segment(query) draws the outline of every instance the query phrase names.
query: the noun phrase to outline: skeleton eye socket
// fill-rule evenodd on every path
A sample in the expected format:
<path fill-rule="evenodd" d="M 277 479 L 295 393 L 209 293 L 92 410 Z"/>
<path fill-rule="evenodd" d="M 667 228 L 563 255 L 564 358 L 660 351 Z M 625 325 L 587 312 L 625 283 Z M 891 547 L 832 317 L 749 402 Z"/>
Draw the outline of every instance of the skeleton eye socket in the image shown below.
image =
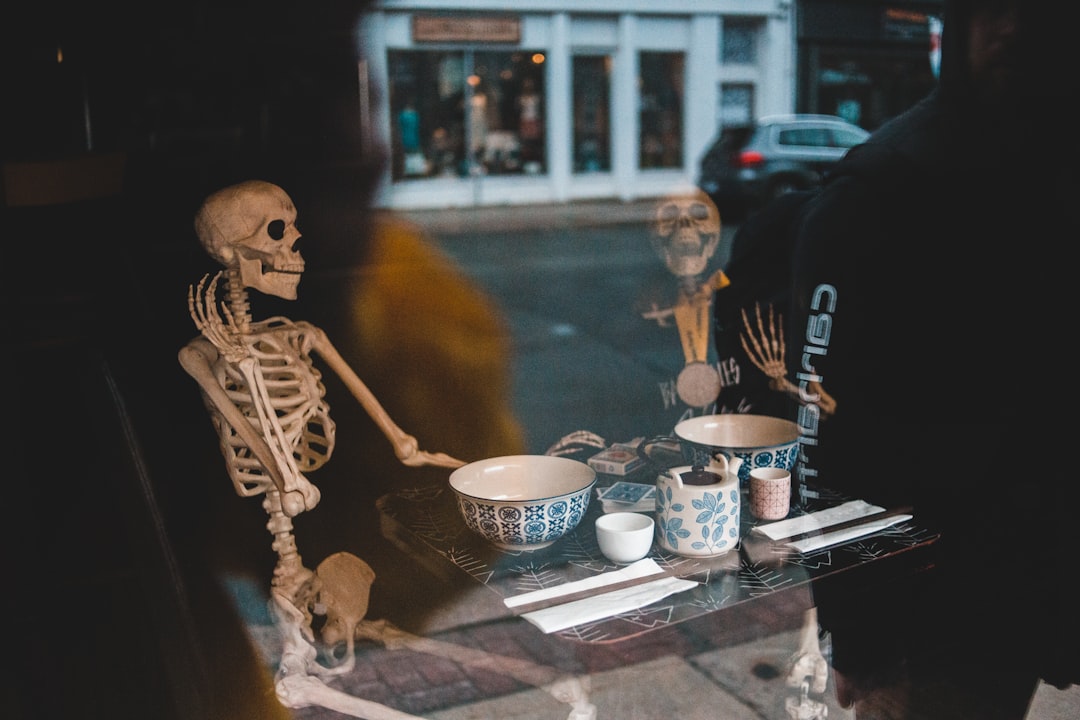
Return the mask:
<path fill-rule="evenodd" d="M 670 222 L 676 219 L 679 214 L 679 208 L 673 204 L 667 204 L 662 206 L 658 214 L 661 221 L 666 222 Z"/>
<path fill-rule="evenodd" d="M 284 237 L 286 225 L 285 220 L 274 220 L 269 223 L 267 227 L 267 233 L 272 240 L 280 240 Z"/>
<path fill-rule="evenodd" d="M 709 210 L 703 203 L 694 203 L 689 208 L 689 215 L 696 221 L 704 221 L 708 219 L 710 215 Z"/>

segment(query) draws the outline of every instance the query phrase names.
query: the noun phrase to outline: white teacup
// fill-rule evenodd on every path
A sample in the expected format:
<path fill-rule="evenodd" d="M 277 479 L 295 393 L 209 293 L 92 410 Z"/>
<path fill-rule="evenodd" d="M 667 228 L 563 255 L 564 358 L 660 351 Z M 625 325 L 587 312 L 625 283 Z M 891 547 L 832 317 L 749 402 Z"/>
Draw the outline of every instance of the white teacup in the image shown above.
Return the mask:
<path fill-rule="evenodd" d="M 652 546 L 654 535 L 654 520 L 647 515 L 633 512 L 614 512 L 602 515 L 597 520 L 595 525 L 597 541 L 601 551 L 609 560 L 621 564 L 631 563 L 644 558 L 649 552 Z"/>

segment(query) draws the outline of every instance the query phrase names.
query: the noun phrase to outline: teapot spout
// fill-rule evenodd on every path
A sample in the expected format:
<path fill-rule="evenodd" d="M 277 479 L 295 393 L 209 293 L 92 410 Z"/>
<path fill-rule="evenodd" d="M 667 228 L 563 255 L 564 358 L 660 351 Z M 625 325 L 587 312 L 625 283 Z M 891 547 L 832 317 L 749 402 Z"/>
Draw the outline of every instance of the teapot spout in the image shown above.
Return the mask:
<path fill-rule="evenodd" d="M 727 461 L 728 468 L 728 472 L 735 475 L 739 474 L 741 467 L 743 463 L 743 458 L 735 457 Z"/>

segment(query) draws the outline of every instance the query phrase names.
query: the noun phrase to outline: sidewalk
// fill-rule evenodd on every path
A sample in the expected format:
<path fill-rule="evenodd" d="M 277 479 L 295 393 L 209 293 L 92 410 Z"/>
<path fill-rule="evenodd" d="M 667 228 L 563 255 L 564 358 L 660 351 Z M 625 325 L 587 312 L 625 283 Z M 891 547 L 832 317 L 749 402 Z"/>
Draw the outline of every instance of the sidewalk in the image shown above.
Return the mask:
<path fill-rule="evenodd" d="M 526 205 L 506 205 L 425 209 L 388 210 L 398 216 L 416 224 L 433 233 L 450 235 L 474 233 L 504 232 L 528 228 L 565 229 L 586 226 L 600 226 L 647 223 L 651 221 L 662 198 L 641 198 L 629 201 L 609 199 Z"/>

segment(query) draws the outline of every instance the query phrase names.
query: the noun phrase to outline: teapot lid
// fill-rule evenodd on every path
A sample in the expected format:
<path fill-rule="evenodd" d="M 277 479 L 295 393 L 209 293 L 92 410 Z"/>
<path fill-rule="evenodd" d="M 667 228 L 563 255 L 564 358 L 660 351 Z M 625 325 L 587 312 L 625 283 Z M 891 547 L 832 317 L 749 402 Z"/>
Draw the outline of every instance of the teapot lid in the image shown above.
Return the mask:
<path fill-rule="evenodd" d="M 702 465 L 693 465 L 689 471 L 684 471 L 679 475 L 684 485 L 701 486 L 718 484 L 725 479 L 722 475 L 705 469 Z"/>

